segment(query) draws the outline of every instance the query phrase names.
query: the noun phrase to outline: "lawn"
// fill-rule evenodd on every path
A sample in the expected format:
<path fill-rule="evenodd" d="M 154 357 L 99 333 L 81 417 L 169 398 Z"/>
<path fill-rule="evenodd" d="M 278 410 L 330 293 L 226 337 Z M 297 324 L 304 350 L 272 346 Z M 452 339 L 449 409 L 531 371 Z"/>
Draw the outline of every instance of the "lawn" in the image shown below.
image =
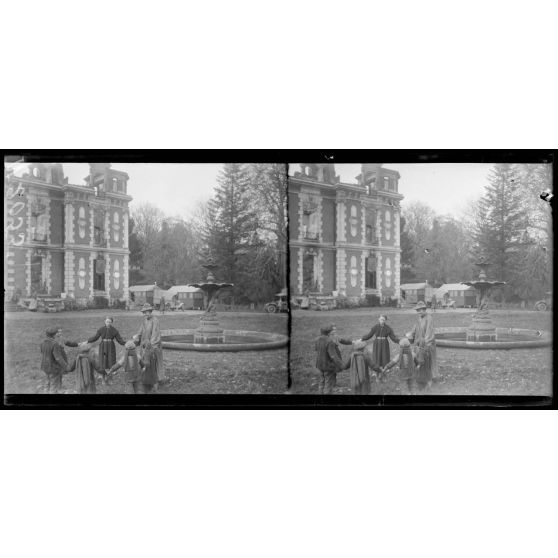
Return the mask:
<path fill-rule="evenodd" d="M 552 396 L 552 346 L 534 349 L 494 350 L 474 350 L 437 347 L 440 381 L 433 385 L 429 395 L 525 395 Z M 314 368 L 315 359 L 314 340 L 319 334 L 320 326 L 335 322 L 340 336 L 355 339 L 365 334 L 375 324 L 380 313 L 380 309 L 357 309 L 324 312 L 297 310 L 293 313 L 291 339 L 291 359 L 292 393 L 317 393 L 319 372 Z M 548 312 L 495 310 L 490 312 L 495 327 L 513 327 L 552 331 L 552 314 Z M 459 309 L 438 311 L 434 314 L 435 327 L 468 326 L 471 322 L 472 310 Z M 398 337 L 410 330 L 416 319 L 416 311 L 391 309 L 388 313 L 388 321 Z M 405 394 L 392 371 L 385 384 L 373 383 L 372 394 Z M 338 394 L 350 394 L 349 372 L 338 373 Z M 341 345 L 342 354 L 346 359 L 350 355 L 351 347 Z M 391 355 L 398 354 L 398 347 L 390 342 Z"/>
<path fill-rule="evenodd" d="M 164 362 L 169 382 L 160 387 L 159 393 L 214 394 L 273 394 L 285 392 L 287 383 L 287 347 L 277 350 L 216 353 L 164 350 Z M 44 332 L 50 325 L 62 327 L 64 339 L 82 341 L 91 336 L 103 325 L 106 312 L 93 310 L 80 312 L 44 313 L 5 313 L 4 393 L 27 394 L 44 393 L 46 376 L 40 369 L 40 344 L 45 337 Z M 219 314 L 220 325 L 225 329 L 238 329 L 287 334 L 287 316 L 283 314 L 224 312 Z M 168 312 L 163 315 L 155 313 L 161 324 L 161 329 L 183 328 L 192 330 L 198 326 L 201 312 L 189 311 L 177 313 Z M 139 312 L 116 311 L 111 313 L 115 319 L 114 324 L 125 340 L 129 338 L 139 329 L 142 317 Z M 120 370 L 109 387 L 97 382 L 98 393 L 124 393 L 123 374 Z M 63 388 L 69 393 L 74 393 L 75 381 L 74 374 L 64 375 Z M 66 351 L 70 359 L 77 354 L 77 349 L 67 348 Z M 122 349 L 117 343 L 117 357 Z"/>

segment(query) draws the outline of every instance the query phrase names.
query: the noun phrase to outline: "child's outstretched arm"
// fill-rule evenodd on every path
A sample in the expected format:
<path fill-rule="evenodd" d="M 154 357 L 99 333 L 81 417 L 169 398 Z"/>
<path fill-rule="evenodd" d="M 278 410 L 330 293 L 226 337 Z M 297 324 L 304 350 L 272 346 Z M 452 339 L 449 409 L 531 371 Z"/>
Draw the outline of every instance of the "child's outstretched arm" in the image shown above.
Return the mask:
<path fill-rule="evenodd" d="M 124 365 L 125 359 L 125 354 L 118 359 L 118 361 L 109 369 L 109 373 L 111 373 L 111 374 L 115 372 Z"/>

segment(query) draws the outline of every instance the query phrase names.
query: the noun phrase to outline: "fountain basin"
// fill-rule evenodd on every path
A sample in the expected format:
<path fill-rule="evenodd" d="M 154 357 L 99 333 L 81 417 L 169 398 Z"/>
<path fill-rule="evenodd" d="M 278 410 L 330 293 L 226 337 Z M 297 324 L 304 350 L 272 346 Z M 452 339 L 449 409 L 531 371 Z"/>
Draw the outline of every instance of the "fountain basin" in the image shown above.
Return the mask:
<path fill-rule="evenodd" d="M 171 329 L 161 331 L 162 346 L 164 349 L 179 350 L 204 351 L 209 352 L 219 351 L 221 352 L 226 351 L 233 352 L 240 351 L 263 350 L 276 349 L 286 346 L 289 340 L 288 336 L 280 334 L 254 331 L 238 330 L 223 330 L 224 340 L 213 343 L 197 343 L 196 329 Z"/>
<path fill-rule="evenodd" d="M 537 330 L 514 328 L 495 328 L 496 336 L 496 341 L 468 341 L 467 338 L 468 327 L 444 327 L 435 329 L 436 347 L 447 347 L 473 349 L 503 349 L 534 348 L 549 346 L 553 340 L 550 332 Z"/>

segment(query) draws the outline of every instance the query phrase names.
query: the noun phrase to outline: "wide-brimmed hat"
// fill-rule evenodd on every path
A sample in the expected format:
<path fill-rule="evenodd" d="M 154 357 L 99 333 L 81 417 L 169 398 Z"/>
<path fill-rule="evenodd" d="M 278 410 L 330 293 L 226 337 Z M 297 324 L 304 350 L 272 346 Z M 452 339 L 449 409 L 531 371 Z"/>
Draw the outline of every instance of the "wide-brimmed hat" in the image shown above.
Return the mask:
<path fill-rule="evenodd" d="M 420 301 L 416 304 L 415 309 L 416 311 L 427 308 L 426 304 L 422 301 Z"/>
<path fill-rule="evenodd" d="M 132 350 L 136 348 L 135 342 L 132 340 L 127 340 L 125 344 L 125 349 L 130 350 Z"/>
<path fill-rule="evenodd" d="M 406 337 L 404 337 L 400 339 L 399 344 L 400 347 L 406 347 L 410 346 L 410 340 Z"/>
<path fill-rule="evenodd" d="M 147 312 L 151 312 L 153 311 L 153 307 L 148 303 L 145 303 L 141 309 L 141 311 L 142 313 Z"/>

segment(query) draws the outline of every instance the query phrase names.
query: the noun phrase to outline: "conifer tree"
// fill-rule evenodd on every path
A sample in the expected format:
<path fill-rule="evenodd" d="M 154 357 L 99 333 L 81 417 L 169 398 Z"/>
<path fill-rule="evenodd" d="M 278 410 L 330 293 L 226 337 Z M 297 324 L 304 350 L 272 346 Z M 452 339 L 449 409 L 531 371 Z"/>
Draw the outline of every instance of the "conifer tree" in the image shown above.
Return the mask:
<path fill-rule="evenodd" d="M 517 267 L 519 253 L 526 224 L 524 209 L 521 204 L 520 180 L 518 169 L 512 164 L 498 164 L 489 171 L 488 182 L 484 195 L 480 200 L 478 231 L 476 236 L 477 246 L 481 255 L 488 257 L 492 264 L 490 271 L 494 279 L 510 281 Z"/>
<path fill-rule="evenodd" d="M 250 248 L 257 230 L 258 220 L 250 199 L 248 171 L 245 164 L 233 163 L 226 163 L 219 174 L 213 198 L 209 202 L 205 234 L 205 241 L 210 252 L 220 267 L 219 272 L 219 279 L 236 284 L 233 292 L 237 295 L 242 292 L 244 285 L 239 282 L 245 257 Z"/>

